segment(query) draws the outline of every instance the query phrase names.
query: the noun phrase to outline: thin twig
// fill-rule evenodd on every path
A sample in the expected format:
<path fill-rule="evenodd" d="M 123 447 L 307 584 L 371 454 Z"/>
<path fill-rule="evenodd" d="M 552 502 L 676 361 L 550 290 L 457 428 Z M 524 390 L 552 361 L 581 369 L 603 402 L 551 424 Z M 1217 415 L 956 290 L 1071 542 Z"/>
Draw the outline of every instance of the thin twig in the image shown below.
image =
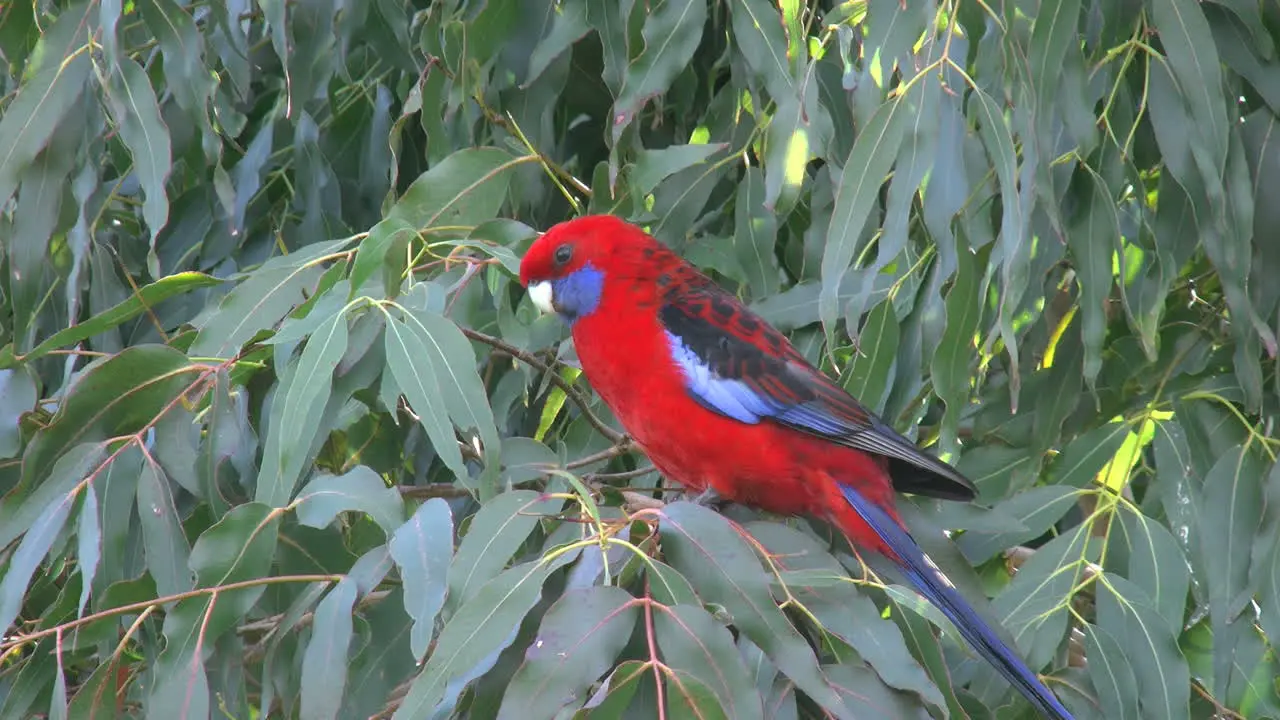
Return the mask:
<path fill-rule="evenodd" d="M 624 454 L 632 449 L 630 439 L 623 436 L 614 445 L 601 451 L 596 452 L 566 463 L 565 469 L 574 469 L 586 466 L 597 462 L 614 458 Z"/>
<path fill-rule="evenodd" d="M 0 644 L 0 656 L 15 648 L 51 635 L 115 616 L 124 615 L 154 607 L 202 596 L 266 585 L 302 582 L 325 582 L 336 583 L 343 579 L 344 575 L 308 574 L 265 577 L 242 581 L 214 587 L 202 588 L 103 610 L 83 617 L 44 629 L 25 634 L 11 636 L 8 640 Z"/>
<path fill-rule="evenodd" d="M 648 576 L 646 574 L 645 585 L 645 599 L 651 602 L 644 602 L 644 618 L 647 642 L 654 676 L 658 716 L 660 720 L 666 720 L 666 706 L 661 662 L 658 655 L 658 650 L 656 641 L 651 598 Z"/>
<path fill-rule="evenodd" d="M 620 444 L 627 440 L 626 436 L 605 424 L 591 409 L 585 397 L 573 386 L 557 374 L 552 367 L 533 354 L 516 347 L 497 338 L 463 326 L 459 326 L 462 332 L 471 339 L 498 349 L 527 364 L 547 374 L 551 382 L 566 393 L 567 397 L 577 405 L 589 423 L 599 432 L 615 444 Z"/>
<path fill-rule="evenodd" d="M 628 480 L 643 476 L 658 471 L 653 465 L 648 465 L 634 470 L 612 473 L 591 473 L 584 476 L 584 480 L 600 482 Z"/>
<path fill-rule="evenodd" d="M 459 486 L 447 484 L 435 484 L 424 486 L 400 485 L 395 487 L 403 498 L 425 499 L 438 498 L 451 499 L 472 495 L 471 491 Z"/>

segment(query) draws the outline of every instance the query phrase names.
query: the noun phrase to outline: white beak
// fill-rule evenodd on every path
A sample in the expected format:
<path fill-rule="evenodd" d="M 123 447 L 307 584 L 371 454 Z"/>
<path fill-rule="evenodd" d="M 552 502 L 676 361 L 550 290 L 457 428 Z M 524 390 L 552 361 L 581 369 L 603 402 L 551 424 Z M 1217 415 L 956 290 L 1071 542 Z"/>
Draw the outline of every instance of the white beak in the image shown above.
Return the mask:
<path fill-rule="evenodd" d="M 543 280 L 529 285 L 528 290 L 529 297 L 535 305 L 541 312 L 553 315 L 555 311 L 553 303 L 554 299 L 554 290 L 552 284 L 548 281 Z"/>

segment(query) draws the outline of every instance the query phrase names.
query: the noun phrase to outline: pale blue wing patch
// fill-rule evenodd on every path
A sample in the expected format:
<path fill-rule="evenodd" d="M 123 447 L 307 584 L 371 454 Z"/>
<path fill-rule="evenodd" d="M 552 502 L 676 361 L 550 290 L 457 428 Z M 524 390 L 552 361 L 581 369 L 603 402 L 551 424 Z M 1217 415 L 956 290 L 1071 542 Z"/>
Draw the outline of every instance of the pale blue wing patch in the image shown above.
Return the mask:
<path fill-rule="evenodd" d="M 672 357 L 683 372 L 687 391 L 704 406 L 744 423 L 757 424 L 763 417 L 774 417 L 779 409 L 774 404 L 740 380 L 722 378 L 686 346 L 680 337 L 668 331 L 664 331 L 671 350 Z"/>

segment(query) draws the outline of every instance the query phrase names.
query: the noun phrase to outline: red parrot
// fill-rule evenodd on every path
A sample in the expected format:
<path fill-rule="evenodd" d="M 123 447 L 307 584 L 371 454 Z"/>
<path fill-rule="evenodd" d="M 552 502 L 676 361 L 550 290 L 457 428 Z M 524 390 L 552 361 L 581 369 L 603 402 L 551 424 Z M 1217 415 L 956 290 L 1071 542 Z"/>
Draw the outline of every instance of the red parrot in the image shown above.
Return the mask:
<path fill-rule="evenodd" d="M 806 514 L 833 522 L 858 546 L 882 553 L 896 564 L 914 587 L 945 614 L 969 643 L 1048 718 L 1071 720 L 1072 715 L 963 597 L 910 536 L 894 507 L 894 490 L 953 500 L 971 500 L 977 491 L 969 480 L 889 427 L 810 363 L 777 331 L 683 259 L 638 228 L 613 216 L 587 216 L 556 225 L 534 242 L 521 262 L 520 280 L 539 309 L 559 314 L 570 326 L 584 374 L 633 439 L 663 475 L 696 492 L 710 492 L 723 499 L 786 515 Z"/>

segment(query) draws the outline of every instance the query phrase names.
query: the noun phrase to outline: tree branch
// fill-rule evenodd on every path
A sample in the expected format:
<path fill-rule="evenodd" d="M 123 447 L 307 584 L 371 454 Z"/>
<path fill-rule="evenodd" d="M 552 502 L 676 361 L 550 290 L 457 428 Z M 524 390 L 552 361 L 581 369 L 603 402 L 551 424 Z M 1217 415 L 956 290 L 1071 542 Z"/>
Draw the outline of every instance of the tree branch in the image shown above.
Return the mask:
<path fill-rule="evenodd" d="M 625 435 L 608 426 L 591 410 L 587 400 L 578 390 L 556 373 L 552 367 L 533 354 L 516 347 L 497 338 L 466 327 L 459 326 L 461 331 L 472 340 L 485 344 L 502 351 L 531 366 L 546 373 L 553 384 L 566 393 L 567 397 L 576 404 L 590 425 L 616 445 L 628 440 Z"/>

